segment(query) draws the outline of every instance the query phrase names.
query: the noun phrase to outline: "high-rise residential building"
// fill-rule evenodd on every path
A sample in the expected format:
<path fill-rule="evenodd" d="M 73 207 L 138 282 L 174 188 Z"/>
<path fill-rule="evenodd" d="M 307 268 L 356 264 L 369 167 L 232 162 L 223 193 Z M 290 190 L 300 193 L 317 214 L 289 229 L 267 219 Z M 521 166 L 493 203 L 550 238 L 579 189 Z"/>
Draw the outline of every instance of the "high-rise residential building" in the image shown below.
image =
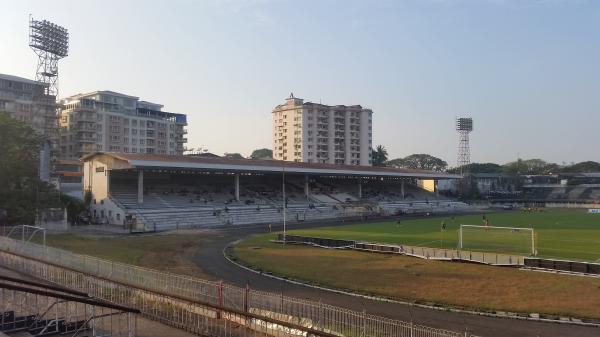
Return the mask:
<path fill-rule="evenodd" d="M 45 94 L 46 89 L 48 85 L 43 83 L 11 75 L 0 74 L 0 111 L 6 111 L 15 119 L 25 122 L 52 144 L 55 144 L 57 135 L 57 108 L 56 97 Z"/>
<path fill-rule="evenodd" d="M 55 153 L 58 135 L 57 110 L 58 107 L 55 96 L 47 94 L 48 84 L 6 74 L 0 74 L 0 111 L 4 111 L 10 114 L 15 119 L 25 122 L 44 138 L 39 155 L 39 178 L 45 181 L 49 181 L 50 177 L 50 171 L 52 158 Z"/>
<path fill-rule="evenodd" d="M 75 95 L 61 100 L 61 112 L 59 120 L 60 148 L 62 159 L 77 159 L 85 154 L 96 151 L 103 151 L 133 153 L 151 153 L 176 155 L 183 154 L 187 140 L 185 136 L 187 123 L 185 114 L 172 113 L 162 111 L 163 105 L 142 101 L 138 97 L 126 95 L 110 91 L 97 91 L 92 93 Z"/>
<path fill-rule="evenodd" d="M 322 163 L 369 166 L 372 164 L 372 111 L 359 105 L 338 105 L 332 106 L 304 101 L 291 95 L 283 104 L 276 106 L 272 112 L 273 136 L 273 158 L 279 160 L 314 163 Z"/>

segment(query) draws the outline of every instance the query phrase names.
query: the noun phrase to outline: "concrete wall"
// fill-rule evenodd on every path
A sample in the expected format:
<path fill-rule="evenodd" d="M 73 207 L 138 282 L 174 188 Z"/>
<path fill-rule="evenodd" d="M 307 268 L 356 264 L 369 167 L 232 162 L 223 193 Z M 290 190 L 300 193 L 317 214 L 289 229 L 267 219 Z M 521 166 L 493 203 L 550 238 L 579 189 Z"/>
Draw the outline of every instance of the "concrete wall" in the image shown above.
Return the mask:
<path fill-rule="evenodd" d="M 417 185 L 422 188 L 430 192 L 435 192 L 435 181 L 433 180 L 429 180 L 421 179 L 417 181 Z"/>
<path fill-rule="evenodd" d="M 104 156 L 84 163 L 84 190 L 91 190 L 91 201 L 90 210 L 93 221 L 100 223 L 116 225 L 124 225 L 126 212 L 111 199 L 109 191 L 110 187 L 110 171 L 109 167 L 112 167 L 111 163 L 107 160 L 108 158 Z"/>

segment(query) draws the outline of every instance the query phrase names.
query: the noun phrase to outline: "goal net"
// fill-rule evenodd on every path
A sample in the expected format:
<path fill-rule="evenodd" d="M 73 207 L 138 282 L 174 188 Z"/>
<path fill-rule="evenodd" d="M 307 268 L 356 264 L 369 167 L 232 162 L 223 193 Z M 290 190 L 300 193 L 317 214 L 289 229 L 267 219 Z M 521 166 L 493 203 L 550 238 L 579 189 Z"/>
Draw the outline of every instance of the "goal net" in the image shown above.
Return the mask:
<path fill-rule="evenodd" d="M 534 229 L 530 228 L 506 227 L 490 226 L 468 225 L 461 225 L 459 232 L 459 249 L 478 251 L 490 251 L 498 253 L 507 253 L 530 255 L 536 255 Z"/>

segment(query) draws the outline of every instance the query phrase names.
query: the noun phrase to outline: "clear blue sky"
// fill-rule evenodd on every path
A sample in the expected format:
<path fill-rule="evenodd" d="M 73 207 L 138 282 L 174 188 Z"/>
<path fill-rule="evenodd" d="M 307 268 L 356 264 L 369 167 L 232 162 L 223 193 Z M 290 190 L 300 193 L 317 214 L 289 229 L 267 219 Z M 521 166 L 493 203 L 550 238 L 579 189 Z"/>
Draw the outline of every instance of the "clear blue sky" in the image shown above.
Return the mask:
<path fill-rule="evenodd" d="M 508 162 L 518 157 L 537 157 L 558 163 L 600 159 L 600 1 L 590 0 L 513 0 L 325 1 L 278 1 L 272 0 L 220 1 L 19 1 L 3 1 L 0 5 L 0 72 L 33 78 L 36 58 L 27 45 L 28 14 L 51 20 L 70 29 L 70 56 L 60 62 L 61 96 L 96 90 L 110 89 L 164 104 L 166 110 L 189 115 L 189 147 L 204 146 L 214 153 L 239 152 L 247 156 L 254 148 L 271 147 L 271 110 L 293 91 L 296 96 L 329 104 L 359 104 L 374 109 L 374 144 L 385 144 L 393 158 L 415 153 L 431 153 L 455 165 L 457 136 L 453 128 L 455 116 L 473 116 L 475 129 L 472 135 L 472 161 Z"/>

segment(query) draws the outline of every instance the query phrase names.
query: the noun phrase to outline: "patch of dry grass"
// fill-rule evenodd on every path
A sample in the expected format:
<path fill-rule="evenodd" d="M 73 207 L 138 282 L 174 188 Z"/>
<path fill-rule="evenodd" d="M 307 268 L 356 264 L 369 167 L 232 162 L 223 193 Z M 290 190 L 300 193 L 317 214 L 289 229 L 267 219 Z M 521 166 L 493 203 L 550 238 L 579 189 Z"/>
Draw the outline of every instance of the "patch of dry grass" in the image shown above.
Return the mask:
<path fill-rule="evenodd" d="M 194 276 L 205 276 L 192 260 L 192 256 L 195 248 L 211 240 L 211 235 L 206 233 L 191 232 L 173 234 L 137 236 L 127 235 L 106 235 L 72 234 L 49 235 L 47 239 L 47 245 L 82 254 L 89 255 L 109 260 L 146 267 L 169 272 Z"/>
<path fill-rule="evenodd" d="M 408 301 L 430 302 L 468 308 L 523 312 L 530 312 L 581 317 L 600 318 L 600 279 L 584 277 L 559 275 L 472 264 L 432 261 L 403 256 L 340 250 L 332 250 L 292 245 L 285 246 L 268 242 L 269 236 L 264 235 L 244 240 L 234 248 L 235 255 L 247 264 L 281 275 L 343 289 Z"/>

